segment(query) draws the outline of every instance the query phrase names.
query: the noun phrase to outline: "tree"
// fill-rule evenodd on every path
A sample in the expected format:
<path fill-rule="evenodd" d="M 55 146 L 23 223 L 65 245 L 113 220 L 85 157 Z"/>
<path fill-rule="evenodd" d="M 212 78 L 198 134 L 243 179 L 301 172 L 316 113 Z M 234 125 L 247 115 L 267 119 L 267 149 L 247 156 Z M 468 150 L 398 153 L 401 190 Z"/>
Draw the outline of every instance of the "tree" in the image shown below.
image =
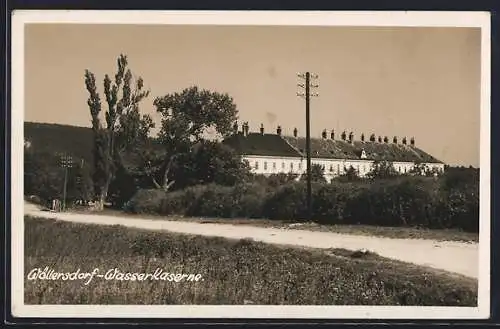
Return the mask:
<path fill-rule="evenodd" d="M 393 162 L 385 161 L 375 161 L 372 166 L 371 170 L 366 176 L 371 179 L 380 178 L 390 178 L 399 176 L 399 174 L 394 167 L 392 163 Z"/>
<path fill-rule="evenodd" d="M 318 164 L 312 164 L 311 167 L 311 181 L 314 182 L 326 182 L 326 180 L 324 176 L 324 168 L 322 165 Z M 302 174 L 300 180 L 302 181 L 306 181 L 307 179 L 307 173 L 303 173 L 305 174 Z"/>
<path fill-rule="evenodd" d="M 372 133 L 370 136 L 370 140 L 371 142 L 375 142 L 376 140 L 375 134 Z"/>
<path fill-rule="evenodd" d="M 45 202 L 47 202 L 54 198 L 62 198 L 64 185 L 64 170 L 60 165 L 60 155 L 54 153 L 41 151 L 25 150 L 24 157 L 24 193 L 28 195 L 35 195 L 40 198 Z M 67 200 L 71 201 L 79 199 L 88 200 L 89 195 L 92 191 L 89 172 L 87 167 L 83 165 L 76 165 L 80 161 L 75 161 L 75 166 L 68 169 L 67 193 Z"/>
<path fill-rule="evenodd" d="M 170 172 L 178 157 L 185 153 L 190 152 L 194 145 L 207 139 L 207 134 L 212 133 L 214 138 L 227 137 L 233 133 L 233 127 L 237 119 L 237 109 L 232 97 L 227 94 L 218 93 L 192 86 L 178 93 L 170 94 L 155 99 L 154 104 L 162 117 L 162 125 L 158 138 L 164 147 L 165 153 L 161 162 L 155 165 L 156 170 L 162 173 L 162 187 L 166 190 L 176 182 L 171 180 Z"/>
<path fill-rule="evenodd" d="M 93 196 L 93 185 L 91 171 L 87 163 L 81 160 L 81 165 L 76 168 L 77 169 L 75 174 L 76 176 L 76 187 L 79 192 L 78 197 L 80 199 L 87 201 L 91 200 Z"/>
<path fill-rule="evenodd" d="M 357 170 L 351 165 L 349 168 L 344 168 L 344 173 L 339 176 L 339 179 L 342 180 L 350 181 L 354 181 L 359 179 L 359 174 Z"/>
<path fill-rule="evenodd" d="M 176 180 L 172 188 L 177 189 L 181 189 L 189 186 L 213 183 L 220 185 L 233 186 L 238 182 L 245 181 L 250 177 L 250 169 L 247 163 L 243 162 L 240 155 L 236 154 L 231 148 L 216 141 L 202 140 L 193 146 L 191 152 L 179 154 L 172 168 L 170 175 Z"/>
<path fill-rule="evenodd" d="M 273 174 L 269 175 L 266 179 L 266 183 L 270 186 L 275 187 L 277 187 L 288 184 L 288 183 L 296 181 L 298 177 L 298 174 L 292 173 L 276 173 L 278 174 Z"/>
<path fill-rule="evenodd" d="M 421 176 L 426 174 L 427 170 L 426 164 L 418 162 L 414 162 L 414 164 L 412 168 L 408 171 L 408 174 L 412 176 Z"/>
<path fill-rule="evenodd" d="M 152 119 L 147 115 L 141 116 L 139 112 L 139 103 L 149 95 L 149 90 L 144 90 L 144 83 L 141 77 L 135 80 L 128 66 L 127 56 L 121 54 L 117 61 L 118 68 L 113 80 L 106 74 L 104 80 L 104 91 L 107 107 L 104 113 L 106 125 L 101 124 L 102 103 L 97 88 L 94 74 L 88 70 L 85 70 L 85 83 L 89 96 L 87 103 L 89 107 L 92 120 L 92 127 L 94 135 L 94 187 L 97 198 L 98 208 L 102 209 L 108 196 L 109 188 L 122 161 L 123 153 L 132 151 L 138 148 L 141 143 L 147 140 L 150 129 L 154 127 Z"/>
<path fill-rule="evenodd" d="M 445 190 L 459 189 L 466 190 L 470 188 L 471 186 L 474 187 L 478 186 L 479 184 L 480 173 L 478 168 L 468 167 L 453 167 L 447 166 L 442 176 L 442 184 Z"/>
<path fill-rule="evenodd" d="M 24 195 L 35 195 L 41 198 L 44 202 L 48 202 L 51 198 L 60 198 L 62 194 L 63 180 L 61 169 L 58 164 L 58 158 L 53 154 L 46 152 L 39 152 L 27 151 L 25 148 L 24 157 Z"/>

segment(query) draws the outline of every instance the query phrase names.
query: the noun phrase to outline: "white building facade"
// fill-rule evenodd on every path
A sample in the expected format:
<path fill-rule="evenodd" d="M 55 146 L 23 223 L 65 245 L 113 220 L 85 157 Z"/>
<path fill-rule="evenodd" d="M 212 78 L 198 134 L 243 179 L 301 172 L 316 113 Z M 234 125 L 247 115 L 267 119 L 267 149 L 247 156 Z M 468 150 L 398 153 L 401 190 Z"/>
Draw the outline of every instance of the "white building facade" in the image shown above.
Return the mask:
<path fill-rule="evenodd" d="M 352 132 L 347 140 L 345 131 L 340 140 L 336 139 L 333 131 L 328 139 L 325 129 L 321 138 L 311 138 L 311 164 L 316 164 L 322 166 L 325 178 L 329 181 L 333 178 L 343 175 L 351 167 L 355 169 L 358 176 L 365 177 L 372 169 L 376 161 L 389 161 L 398 173 L 403 174 L 411 172 L 418 165 L 424 175 L 426 171 L 437 173 L 444 171 L 445 164 L 415 146 L 413 137 L 411 141 L 411 145 L 407 145 L 405 137 L 400 144 L 394 136 L 393 143 L 389 143 L 387 138 L 383 141 L 377 140 L 365 141 L 363 136 L 360 141 L 354 141 Z M 223 141 L 241 155 L 248 163 L 252 172 L 256 174 L 269 175 L 283 173 L 290 173 L 300 175 L 306 173 L 307 167 L 305 152 L 305 138 L 297 136 L 297 129 L 294 129 L 294 136 L 282 136 L 280 126 L 274 134 L 265 134 L 262 125 L 259 133 L 249 133 L 247 124 L 244 124 L 241 133 L 236 127 L 233 135 Z"/>
<path fill-rule="evenodd" d="M 244 155 L 243 159 L 248 162 L 252 173 L 268 176 L 273 174 L 286 173 L 301 175 L 307 172 L 307 163 L 306 158 L 300 157 L 279 157 L 251 155 Z M 334 178 L 342 175 L 351 167 L 355 169 L 359 177 L 365 177 L 372 169 L 375 161 L 363 159 L 358 160 L 350 159 L 337 159 L 311 158 L 311 164 L 321 165 L 323 167 L 325 179 L 329 181 Z M 398 173 L 403 174 L 411 172 L 415 167 L 415 163 L 411 162 L 392 162 L 393 167 Z M 440 163 L 422 163 L 420 164 L 426 171 L 437 172 L 444 172 L 444 164 Z"/>

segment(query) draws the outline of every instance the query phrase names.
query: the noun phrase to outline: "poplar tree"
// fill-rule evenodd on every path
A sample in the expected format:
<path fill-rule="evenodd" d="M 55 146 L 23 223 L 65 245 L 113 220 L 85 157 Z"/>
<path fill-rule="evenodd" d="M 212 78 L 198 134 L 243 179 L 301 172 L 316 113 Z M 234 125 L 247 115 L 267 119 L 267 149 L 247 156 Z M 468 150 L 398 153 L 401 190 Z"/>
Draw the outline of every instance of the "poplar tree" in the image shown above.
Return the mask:
<path fill-rule="evenodd" d="M 109 187 L 115 177 L 117 170 L 122 164 L 123 153 L 133 151 L 143 142 L 147 140 L 150 129 L 154 127 L 151 117 L 147 115 L 140 116 L 139 103 L 149 95 L 149 90 L 144 90 L 144 83 L 141 77 L 134 79 L 131 71 L 128 67 L 127 55 L 121 54 L 117 60 L 117 71 L 113 80 L 107 73 L 103 80 L 105 100 L 108 108 L 103 111 L 101 98 L 97 88 L 95 76 L 89 69 L 85 70 L 85 83 L 89 96 L 87 103 L 90 111 L 94 136 L 94 147 L 93 151 L 94 163 L 93 183 L 98 205 L 97 209 L 102 209 L 108 197 Z M 102 118 L 102 111 L 104 115 L 104 124 Z"/>

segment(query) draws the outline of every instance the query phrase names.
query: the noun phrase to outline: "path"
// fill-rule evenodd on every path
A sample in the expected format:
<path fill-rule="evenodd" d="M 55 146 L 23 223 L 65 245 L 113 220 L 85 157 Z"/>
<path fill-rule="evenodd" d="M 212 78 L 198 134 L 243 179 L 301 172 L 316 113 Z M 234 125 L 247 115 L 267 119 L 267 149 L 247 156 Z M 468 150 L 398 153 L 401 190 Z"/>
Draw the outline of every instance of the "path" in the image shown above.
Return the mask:
<path fill-rule="evenodd" d="M 450 242 L 415 239 L 397 239 L 340 234 L 329 232 L 317 232 L 301 230 L 286 230 L 271 228 L 254 227 L 248 225 L 210 224 L 177 221 L 157 220 L 99 215 L 63 213 L 54 213 L 40 210 L 37 206 L 30 204 L 25 204 L 25 214 L 28 215 L 79 223 L 109 225 L 120 225 L 137 228 L 153 230 L 164 230 L 174 232 L 208 236 L 215 236 L 238 239 L 249 238 L 267 243 L 302 246 L 317 248 L 341 248 L 351 250 L 367 249 L 381 256 L 415 264 L 422 265 L 457 273 L 474 278 L 478 278 L 478 260 L 479 252 L 477 243 Z"/>

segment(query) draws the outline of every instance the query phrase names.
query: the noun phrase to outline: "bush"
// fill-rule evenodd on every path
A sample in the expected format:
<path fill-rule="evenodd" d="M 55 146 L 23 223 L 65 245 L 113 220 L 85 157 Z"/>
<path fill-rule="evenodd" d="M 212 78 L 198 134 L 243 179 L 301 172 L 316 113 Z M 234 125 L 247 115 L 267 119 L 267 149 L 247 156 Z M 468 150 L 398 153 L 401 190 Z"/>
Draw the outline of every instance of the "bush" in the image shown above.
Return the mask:
<path fill-rule="evenodd" d="M 135 195 L 125 204 L 124 209 L 125 210 L 132 213 L 138 213 L 157 214 L 161 213 L 161 207 L 162 203 L 165 198 L 167 193 L 161 189 L 149 189 L 145 190 L 141 190 L 137 191 Z"/>
<path fill-rule="evenodd" d="M 186 216 L 220 217 L 227 218 L 232 217 L 233 205 L 234 201 L 232 197 L 232 193 L 233 187 L 219 186 L 214 184 L 210 184 L 200 188 L 201 192 L 198 198 L 193 199 L 193 202 L 187 208 Z"/>
<path fill-rule="evenodd" d="M 427 224 L 429 219 L 429 214 L 425 205 L 432 203 L 432 187 L 427 185 L 420 179 L 414 179 L 402 178 L 395 181 L 374 182 L 369 188 L 365 188 L 352 198 L 348 205 L 349 212 L 348 216 L 352 219 L 363 218 L 368 222 L 366 224 L 386 226 L 418 226 L 418 224 Z"/>
<path fill-rule="evenodd" d="M 174 214 L 181 215 L 201 217 L 216 217 L 231 218 L 235 217 L 260 218 L 263 216 L 263 203 L 267 198 L 268 188 L 259 184 L 251 183 L 243 183 L 233 187 L 221 186 L 213 184 L 193 186 L 183 190 L 166 193 L 160 190 L 139 190 L 128 203 L 126 211 L 134 213 L 155 213 L 163 215 L 170 215 Z"/>
<path fill-rule="evenodd" d="M 235 217 L 257 218 L 261 218 L 265 216 L 264 211 L 264 206 L 265 200 L 267 200 L 270 188 L 259 184 L 251 183 L 244 183 L 246 184 L 241 184 L 235 187 L 233 191 L 235 204 L 233 204 Z"/>
<path fill-rule="evenodd" d="M 307 213 L 306 194 L 306 184 L 302 182 L 294 182 L 277 188 L 273 194 L 272 192 L 270 196 L 266 201 L 264 205 L 264 213 L 268 218 L 272 219 L 289 220 L 306 218 Z"/>
<path fill-rule="evenodd" d="M 312 186 L 312 213 L 314 221 L 325 224 L 358 224 L 384 226 L 398 226 L 432 228 L 456 228 L 471 232 L 479 232 L 479 183 L 451 187 L 441 181 L 426 177 L 401 176 L 396 178 L 344 182 L 336 180 L 330 184 L 314 182 Z M 154 213 L 165 215 L 177 214 L 200 217 L 249 218 L 265 218 L 281 220 L 303 220 L 307 218 L 306 183 L 301 181 L 292 181 L 280 186 L 273 186 L 265 182 L 241 183 L 231 187 L 212 184 L 190 187 L 179 191 L 167 193 L 155 190 L 138 191 L 129 203 L 128 211 Z"/>
<path fill-rule="evenodd" d="M 349 209 L 350 203 L 363 188 L 362 184 L 354 184 L 333 182 L 335 183 L 321 185 L 318 189 L 314 191 L 313 198 L 313 214 L 316 221 L 327 224 L 339 224 L 348 223 L 349 217 Z"/>

